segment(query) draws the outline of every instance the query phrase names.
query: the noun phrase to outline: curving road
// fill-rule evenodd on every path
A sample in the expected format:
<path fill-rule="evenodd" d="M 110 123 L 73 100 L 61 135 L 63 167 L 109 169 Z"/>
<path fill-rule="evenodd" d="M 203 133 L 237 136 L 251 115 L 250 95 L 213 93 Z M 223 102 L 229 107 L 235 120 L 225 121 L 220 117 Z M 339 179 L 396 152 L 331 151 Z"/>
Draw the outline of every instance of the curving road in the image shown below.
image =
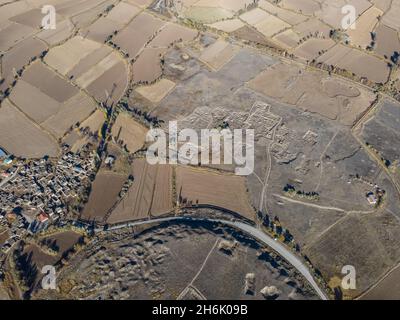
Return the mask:
<path fill-rule="evenodd" d="M 328 300 L 328 298 L 315 281 L 307 266 L 292 252 L 282 244 L 260 230 L 252 226 L 242 222 L 217 219 L 196 218 L 186 217 L 168 217 L 166 218 L 152 219 L 150 220 L 128 223 L 121 225 L 111 227 L 106 231 L 111 231 L 129 227 L 154 223 L 158 223 L 174 221 L 200 221 L 220 223 L 238 229 L 247 234 L 253 237 L 264 244 L 270 247 L 288 262 L 302 274 L 313 288 L 322 300 Z M 97 232 L 105 231 L 101 228 L 94 230 Z"/>

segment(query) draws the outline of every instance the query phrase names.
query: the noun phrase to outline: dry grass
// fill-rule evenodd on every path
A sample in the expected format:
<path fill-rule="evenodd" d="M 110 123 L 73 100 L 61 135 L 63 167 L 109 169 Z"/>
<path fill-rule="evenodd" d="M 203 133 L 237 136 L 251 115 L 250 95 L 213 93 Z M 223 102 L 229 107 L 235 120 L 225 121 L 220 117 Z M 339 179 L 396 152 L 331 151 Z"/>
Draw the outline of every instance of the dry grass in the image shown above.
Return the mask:
<path fill-rule="evenodd" d="M 0 146 L 12 154 L 23 157 L 34 158 L 39 158 L 46 155 L 51 156 L 57 156 L 59 151 L 57 143 L 47 134 L 41 130 L 20 112 L 12 106 L 8 100 L 4 100 L 0 108 Z"/>
<path fill-rule="evenodd" d="M 237 51 L 236 47 L 222 40 L 219 40 L 205 49 L 200 56 L 200 60 L 216 71 L 220 69 L 233 58 Z"/>
<path fill-rule="evenodd" d="M 62 74 L 66 75 L 69 71 L 75 67 L 83 58 L 90 55 L 96 50 L 100 48 L 101 44 L 91 40 L 84 38 L 80 36 L 77 36 L 63 44 L 50 50 L 45 58 L 45 62 Z"/>
<path fill-rule="evenodd" d="M 152 85 L 148 86 L 143 86 L 136 89 L 137 94 L 138 93 L 148 100 L 153 103 L 157 103 L 159 102 L 169 94 L 175 87 L 175 83 L 167 79 L 161 79 L 161 80 Z"/>
<path fill-rule="evenodd" d="M 122 145 L 126 145 L 127 150 L 131 153 L 134 153 L 139 150 L 144 146 L 145 142 L 146 134 L 148 129 L 143 126 L 133 119 L 132 117 L 125 113 L 118 114 L 118 116 L 112 129 L 112 134 L 116 142 L 122 141 Z"/>
<path fill-rule="evenodd" d="M 90 195 L 88 203 L 87 203 L 81 216 L 82 219 L 88 220 L 103 221 L 103 220 L 108 212 L 118 200 L 118 195 L 121 190 L 123 185 L 127 178 L 126 176 L 106 171 L 100 171 L 97 175 L 95 180 L 92 186 L 92 191 Z"/>
<path fill-rule="evenodd" d="M 138 159 L 133 162 L 132 168 L 134 179 L 133 184 L 126 195 L 113 212 L 108 221 L 110 223 L 118 223 L 126 221 L 143 219 L 151 215 L 156 216 L 168 213 L 173 210 L 172 199 L 172 167 L 168 165 L 149 165 L 145 159 Z"/>
<path fill-rule="evenodd" d="M 254 210 L 251 206 L 247 196 L 246 180 L 242 177 L 237 176 L 230 174 L 224 174 L 211 170 L 179 166 L 176 170 L 176 189 L 178 197 L 184 202 L 190 202 L 194 205 L 199 204 L 211 205 L 230 210 L 252 220 L 255 218 L 254 214 Z"/>

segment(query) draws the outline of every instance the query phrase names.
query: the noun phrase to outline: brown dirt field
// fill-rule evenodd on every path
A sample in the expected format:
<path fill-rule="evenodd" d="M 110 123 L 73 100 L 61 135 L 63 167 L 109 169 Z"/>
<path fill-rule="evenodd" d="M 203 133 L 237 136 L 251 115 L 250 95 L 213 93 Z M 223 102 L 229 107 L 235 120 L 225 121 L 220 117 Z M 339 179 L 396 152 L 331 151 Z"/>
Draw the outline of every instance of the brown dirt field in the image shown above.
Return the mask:
<path fill-rule="evenodd" d="M 134 153 L 139 150 L 144 146 L 146 136 L 148 129 L 133 119 L 132 117 L 125 113 L 118 114 L 118 116 L 112 128 L 112 134 L 116 142 L 122 140 L 124 145 L 126 144 L 127 149 L 132 153 Z"/>
<path fill-rule="evenodd" d="M 61 104 L 44 93 L 37 88 L 28 83 L 23 80 L 19 80 L 17 84 L 14 88 L 10 96 L 10 100 L 21 110 L 32 119 L 39 124 L 47 120 L 52 115 L 57 113 L 61 105 Z"/>
<path fill-rule="evenodd" d="M 220 40 L 216 41 L 216 42 L 205 49 L 200 56 L 199 59 L 210 67 L 214 70 L 219 70 L 234 57 L 237 51 L 237 48 L 227 42 Z"/>
<path fill-rule="evenodd" d="M 113 67 L 120 62 L 122 62 L 119 55 L 115 52 L 111 52 L 111 53 L 101 60 L 86 72 L 79 77 L 74 80 L 77 85 L 82 88 L 86 88 L 93 82 L 107 71 Z"/>
<path fill-rule="evenodd" d="M 392 56 L 395 51 L 400 52 L 400 43 L 399 36 L 398 32 L 382 24 L 380 24 L 375 31 L 376 35 L 377 42 L 375 50 L 378 53 L 389 58 Z"/>
<path fill-rule="evenodd" d="M 105 116 L 103 112 L 99 110 L 96 110 L 90 117 L 83 122 L 81 123 L 80 128 L 84 128 L 88 127 L 92 133 L 97 133 L 101 128 L 105 121 Z"/>
<path fill-rule="evenodd" d="M 361 296 L 361 300 L 400 300 L 400 267 L 397 267 L 390 273 L 371 290 L 365 294 Z"/>
<path fill-rule="evenodd" d="M 390 11 L 386 12 L 382 19 L 382 22 L 386 25 L 398 31 L 400 31 L 400 18 L 399 20 L 400 12 L 400 3 L 396 1 L 392 1 L 390 7 Z"/>
<path fill-rule="evenodd" d="M 106 222 L 113 223 L 118 223 L 126 221 L 142 219 L 149 217 L 149 214 L 156 216 L 168 213 L 173 210 L 172 201 L 172 167 L 168 165 L 149 165 L 145 159 L 138 159 L 133 162 L 132 169 L 134 180 L 133 184 L 126 195 L 116 208 L 110 217 Z"/>
<path fill-rule="evenodd" d="M 148 82 L 150 83 L 158 79 L 162 74 L 162 70 L 160 60 L 161 60 L 161 56 L 165 53 L 166 49 L 156 48 L 146 48 L 141 54 L 140 56 L 133 65 L 132 69 L 133 75 L 133 79 L 134 83 L 143 82 Z"/>
<path fill-rule="evenodd" d="M 19 24 L 15 23 L 12 23 L 0 31 L 0 51 L 6 51 L 12 46 L 19 41 L 23 39 L 25 39 L 29 37 L 33 34 L 34 30 L 33 28 Z"/>
<path fill-rule="evenodd" d="M 72 146 L 80 139 L 81 139 L 81 135 L 77 132 L 79 131 L 74 130 L 66 135 L 65 136 L 62 141 L 66 144 L 71 147 Z"/>
<path fill-rule="evenodd" d="M 27 82 L 41 90 L 45 94 L 59 102 L 64 102 L 72 97 L 78 93 L 78 89 L 73 86 L 64 79 L 59 76 L 47 67 L 41 62 L 38 62 L 31 65 L 24 73 L 22 79 Z"/>
<path fill-rule="evenodd" d="M 37 8 L 24 12 L 9 19 L 10 20 L 36 29 L 40 27 L 43 16 L 42 12 L 41 14 L 41 9 Z M 58 18 L 57 16 L 56 19 Z"/>
<path fill-rule="evenodd" d="M 85 57 L 90 55 L 98 49 L 102 45 L 94 41 L 84 38 L 80 36 L 76 36 L 65 43 L 61 45 L 51 49 L 45 58 L 45 62 L 53 68 L 57 70 L 62 74 L 67 74 L 71 70 Z"/>
<path fill-rule="evenodd" d="M 267 17 L 260 22 L 253 26 L 258 30 L 258 31 L 267 37 L 271 37 L 288 28 L 291 27 L 289 24 L 269 13 Z"/>
<path fill-rule="evenodd" d="M 324 276 L 327 281 L 336 276 L 342 278 L 341 272 L 343 265 L 351 265 L 355 267 L 356 271 L 356 289 L 344 291 L 345 295 L 353 298 L 357 297 L 371 287 L 394 267 L 398 265 L 399 249 L 400 239 L 398 235 L 398 226 L 396 218 L 389 213 L 377 212 L 371 215 L 356 214 L 348 215 L 340 221 L 332 226 L 324 233 L 310 244 L 303 248 L 303 252 L 307 255 L 314 265 Z M 386 286 L 387 293 L 399 291 L 395 289 L 393 282 L 391 288 Z M 397 270 L 392 279 L 398 278 L 398 272 Z M 385 288 L 383 283 L 381 288 Z"/>
<path fill-rule="evenodd" d="M 224 174 L 205 169 L 178 166 L 176 170 L 176 190 L 177 194 L 183 201 L 185 199 L 193 204 L 205 204 L 227 209 L 237 213 L 251 220 L 255 219 L 255 213 L 247 196 L 246 180 L 242 177 L 229 174 Z"/>
<path fill-rule="evenodd" d="M 312 60 L 318 57 L 322 52 L 322 50 L 327 50 L 335 45 L 335 42 L 331 39 L 318 39 L 312 38 L 303 43 L 294 50 L 293 54 L 305 60 L 311 61 Z"/>
<path fill-rule="evenodd" d="M 371 7 L 371 1 L 363 0 L 351 0 L 349 1 L 325 1 L 322 5 L 322 10 L 315 13 L 315 15 L 321 19 L 321 20 L 337 29 L 341 28 L 341 23 L 343 16 L 341 9 L 346 3 L 355 6 L 357 16 L 361 15 L 364 11 Z"/>
<path fill-rule="evenodd" d="M 36 278 L 37 280 L 40 276 L 42 267 L 46 265 L 54 265 L 58 260 L 57 256 L 49 255 L 42 251 L 37 245 L 33 244 L 28 244 L 25 248 L 24 253 L 31 257 L 31 263 L 37 267 L 38 273 L 38 274 Z"/>
<path fill-rule="evenodd" d="M 57 233 L 52 235 L 48 237 L 45 237 L 44 240 L 49 240 L 52 242 L 56 241 L 55 242 L 56 244 L 59 248 L 58 253 L 59 251 L 60 256 L 65 252 L 71 248 L 76 244 L 77 244 L 82 235 L 73 231 L 65 231 L 63 232 Z"/>
<path fill-rule="evenodd" d="M 191 29 L 172 23 L 170 23 L 164 27 L 158 35 L 153 39 L 149 45 L 151 47 L 167 47 L 176 42 L 182 40 L 183 42 L 194 40 L 198 33 L 196 30 Z"/>
<path fill-rule="evenodd" d="M 130 4 L 124 2 L 120 2 L 113 8 L 107 16 L 107 18 L 115 22 L 119 22 L 125 24 L 126 24 L 140 12 L 139 8 Z"/>
<path fill-rule="evenodd" d="M 35 56 L 39 56 L 46 48 L 42 41 L 30 38 L 23 41 L 14 47 L 9 51 L 5 53 L 2 59 L 2 77 L 6 79 L 7 83 L 10 84 L 14 79 L 14 75 L 13 68 L 16 71 L 20 70 L 22 67 L 28 64 L 30 59 Z"/>
<path fill-rule="evenodd" d="M 238 19 L 233 19 L 231 20 L 227 20 L 214 23 L 209 25 L 212 28 L 216 28 L 214 29 L 220 30 L 225 32 L 230 33 L 237 30 L 241 28 L 246 25 L 240 20 Z"/>
<path fill-rule="evenodd" d="M 44 30 L 37 34 L 36 36 L 44 41 L 49 45 L 52 46 L 60 43 L 65 40 L 72 34 L 73 28 L 73 24 L 68 20 L 65 20 L 57 22 L 57 29 L 55 30 Z"/>
<path fill-rule="evenodd" d="M 71 152 L 76 153 L 80 151 L 83 147 L 89 143 L 89 138 L 86 136 L 81 138 L 77 141 L 75 143 L 71 148 Z"/>
<path fill-rule="evenodd" d="M 261 0 L 260 2 L 259 0 L 259 7 L 276 16 L 282 20 L 292 25 L 294 25 L 298 24 L 307 20 L 307 17 L 304 16 L 293 12 L 288 10 L 283 9 L 276 6 L 265 0 Z"/>
<path fill-rule="evenodd" d="M 18 156 L 30 158 L 40 158 L 46 155 L 51 156 L 57 156 L 59 151 L 57 143 L 47 134 L 41 130 L 30 121 L 20 112 L 12 106 L 8 100 L 4 100 L 0 108 L 0 146 L 2 147 L 10 153 Z"/>
<path fill-rule="evenodd" d="M 315 1 L 311 0 L 284 0 L 280 2 L 280 4 L 284 9 L 288 9 L 293 11 L 307 15 L 312 15 L 317 11 L 320 9 L 319 3 Z"/>
<path fill-rule="evenodd" d="M 31 9 L 30 5 L 24 1 L 20 2 L 20 1 L 15 2 L 7 1 L 9 3 L 2 7 L 2 9 L 0 12 L 0 21 L 4 21 L 11 18 L 15 16 Z"/>
<path fill-rule="evenodd" d="M 373 82 L 378 83 L 386 83 L 388 79 L 390 71 L 385 61 L 372 56 L 355 49 L 347 48 L 340 44 L 339 43 L 318 59 L 318 60 L 338 67 L 349 71 L 361 77 L 364 77 Z"/>
<path fill-rule="evenodd" d="M 253 1 L 251 0 L 200 0 L 195 3 L 195 6 L 204 7 L 209 7 L 222 8 L 230 11 L 237 12 L 242 9 L 244 9 L 249 5 L 253 3 Z"/>
<path fill-rule="evenodd" d="M 266 39 L 265 36 L 255 29 L 250 27 L 246 25 L 246 26 L 243 27 L 233 32 L 232 35 L 241 39 L 252 42 L 265 45 L 273 46 L 274 44 Z"/>
<path fill-rule="evenodd" d="M 240 16 L 240 19 L 253 26 L 261 22 L 266 19 L 270 16 L 270 14 L 258 8 L 256 8 L 245 13 Z"/>
<path fill-rule="evenodd" d="M 90 95 L 94 97 L 97 101 L 102 102 L 107 101 L 108 104 L 115 103 L 119 101 L 123 95 L 127 86 L 128 82 L 128 73 L 127 66 L 122 60 L 116 64 L 101 75 L 95 80 L 86 88 Z"/>
<path fill-rule="evenodd" d="M 175 83 L 167 79 L 161 79 L 161 80 L 152 85 L 148 86 L 143 86 L 136 89 L 136 92 L 143 96 L 145 98 L 149 100 L 150 102 L 157 103 L 159 102 L 169 94 L 175 87 Z"/>
<path fill-rule="evenodd" d="M 118 200 L 118 195 L 121 190 L 123 185 L 126 182 L 127 176 L 105 171 L 100 171 L 97 175 L 95 181 L 93 182 L 92 189 L 89 200 L 84 209 L 81 216 L 82 219 L 91 221 L 93 220 L 102 222 L 108 212 Z"/>
<path fill-rule="evenodd" d="M 87 118 L 96 109 L 96 105 L 92 99 L 85 94 L 81 92 L 79 93 L 64 103 L 57 112 L 46 120 L 42 125 L 58 137 L 62 137 L 65 133 L 70 127 Z"/>
<path fill-rule="evenodd" d="M 141 13 L 131 21 L 129 25 L 118 34 L 113 40 L 113 42 L 119 45 L 123 51 L 129 53 L 130 57 L 134 58 L 144 46 L 151 38 L 166 22 L 157 19 L 147 13 Z"/>
<path fill-rule="evenodd" d="M 143 7 L 147 7 L 149 5 L 154 1 L 152 0 L 128 0 L 126 1 L 132 4 L 136 5 L 143 8 Z"/>
<path fill-rule="evenodd" d="M 233 12 L 222 8 L 197 6 L 197 3 L 187 9 L 184 13 L 185 17 L 193 21 L 206 24 L 214 23 L 218 21 L 222 21 L 223 20 L 232 18 L 235 14 Z"/>
<path fill-rule="evenodd" d="M 68 72 L 66 76 L 69 78 L 72 77 L 72 79 L 74 79 L 78 78 L 83 74 L 88 71 L 95 65 L 102 60 L 113 51 L 112 50 L 111 48 L 107 46 L 103 46 L 98 49 L 94 51 L 91 55 L 84 58 L 80 60 L 80 61 L 73 69 Z"/>
<path fill-rule="evenodd" d="M 64 3 L 62 4 L 62 8 L 58 6 L 56 8 L 58 13 L 63 16 L 70 16 L 71 21 L 75 24 L 77 28 L 81 28 L 85 27 L 89 25 L 97 18 L 99 14 L 105 11 L 107 7 L 117 2 L 114 0 L 108 0 L 102 1 L 90 0 L 88 1 L 68 1 L 68 6 Z"/>
<path fill-rule="evenodd" d="M 308 20 L 293 27 L 293 30 L 297 33 L 298 33 L 301 38 L 311 34 L 314 34 L 319 33 L 320 35 L 324 35 L 325 37 L 329 37 L 329 33 L 331 29 L 329 26 L 314 18 L 312 18 Z"/>
<path fill-rule="evenodd" d="M 111 20 L 106 17 L 103 17 L 97 20 L 86 29 L 81 32 L 82 35 L 90 39 L 100 43 L 104 43 L 108 36 L 112 34 L 115 31 L 122 29 L 124 25 L 121 23 Z"/>
<path fill-rule="evenodd" d="M 273 41 L 277 43 L 277 45 L 278 45 L 284 49 L 289 50 L 295 48 L 300 40 L 300 38 L 297 33 L 296 34 L 293 30 L 289 29 L 273 37 Z"/>
<path fill-rule="evenodd" d="M 378 17 L 382 16 L 383 12 L 375 7 L 371 7 L 358 18 L 356 22 L 356 27 L 354 30 L 350 28 L 347 32 L 350 38 L 352 44 L 356 46 L 360 46 L 365 49 L 372 41 L 371 34 L 375 27 L 378 22 Z"/>

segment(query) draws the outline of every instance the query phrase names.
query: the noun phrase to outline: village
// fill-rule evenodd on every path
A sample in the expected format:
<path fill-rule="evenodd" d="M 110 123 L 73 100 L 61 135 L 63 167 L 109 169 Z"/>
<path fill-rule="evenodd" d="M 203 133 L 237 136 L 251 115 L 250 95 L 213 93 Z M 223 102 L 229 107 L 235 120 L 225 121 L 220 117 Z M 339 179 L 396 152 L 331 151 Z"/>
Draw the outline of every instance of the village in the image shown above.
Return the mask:
<path fill-rule="evenodd" d="M 8 239 L 0 244 L 0 255 L 9 252 L 13 245 L 27 233 L 33 234 L 43 230 L 51 224 L 65 217 L 73 205 L 79 203 L 81 198 L 90 190 L 90 179 L 94 179 L 96 164 L 95 155 L 87 145 L 78 153 L 69 152 L 67 146 L 63 146 L 62 156 L 56 161 L 47 157 L 37 160 L 27 160 L 15 158 L 9 155 L 2 158 L 0 168 L 0 229 L 7 229 Z"/>

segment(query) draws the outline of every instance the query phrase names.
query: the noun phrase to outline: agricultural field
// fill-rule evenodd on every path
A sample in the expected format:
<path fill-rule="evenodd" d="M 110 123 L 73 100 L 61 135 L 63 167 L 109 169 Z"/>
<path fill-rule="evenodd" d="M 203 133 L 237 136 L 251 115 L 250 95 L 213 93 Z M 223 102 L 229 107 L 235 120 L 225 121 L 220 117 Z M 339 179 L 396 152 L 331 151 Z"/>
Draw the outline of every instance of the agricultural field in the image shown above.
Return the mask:
<path fill-rule="evenodd" d="M 41 62 L 36 62 L 27 69 L 22 78 L 18 81 L 9 98 L 12 103 L 30 119 L 31 119 L 44 128 L 57 138 L 62 138 L 69 128 L 84 120 L 96 109 L 96 105 L 91 98 L 55 73 Z M 36 77 L 39 73 L 43 77 Z"/>
<path fill-rule="evenodd" d="M 207 25 L 210 26 L 212 28 L 223 31 L 229 33 L 233 32 L 245 26 L 245 25 L 241 20 L 237 19 L 232 19 L 230 20 L 226 20 L 214 23 L 215 24 L 211 24 Z"/>
<path fill-rule="evenodd" d="M 400 52 L 400 41 L 398 32 L 391 28 L 383 24 L 379 24 L 379 25 L 375 30 L 377 42 L 375 52 L 385 57 L 389 58 L 393 56 L 394 52 Z"/>
<path fill-rule="evenodd" d="M 133 80 L 134 84 L 151 84 L 158 80 L 162 76 L 163 72 L 161 64 L 162 55 L 163 56 L 167 50 L 163 48 L 146 48 L 132 66 Z"/>
<path fill-rule="evenodd" d="M 156 18 L 149 14 L 144 12 L 135 17 L 130 23 L 113 38 L 113 42 L 119 46 L 123 52 L 127 53 L 131 58 L 135 58 L 147 44 L 151 41 L 154 36 L 166 23 Z M 131 41 L 131 39 L 135 39 L 135 41 Z"/>
<path fill-rule="evenodd" d="M 315 59 L 320 56 L 323 52 L 328 50 L 335 45 L 334 41 L 330 39 L 310 39 L 305 42 L 297 47 L 293 52 L 296 56 L 303 59 L 307 61 L 311 61 Z"/>
<path fill-rule="evenodd" d="M 143 148 L 145 144 L 145 140 L 147 132 L 147 128 L 142 125 L 132 118 L 129 114 L 125 113 L 118 114 L 118 116 L 112 129 L 112 135 L 116 143 L 124 147 L 129 153 L 134 153 Z"/>
<path fill-rule="evenodd" d="M 89 128 L 90 132 L 94 134 L 98 133 L 105 121 L 105 116 L 103 112 L 99 110 L 96 110 L 96 111 L 80 124 L 80 128 L 85 129 L 85 128 Z"/>
<path fill-rule="evenodd" d="M 104 220 L 109 212 L 118 201 L 119 199 L 119 195 L 124 184 L 127 180 L 127 176 L 122 174 L 118 174 L 104 170 L 99 172 L 96 177 L 95 181 L 93 183 L 91 192 L 89 198 L 88 203 L 86 204 L 81 216 L 82 219 L 90 221 L 96 221 L 100 222 Z"/>
<path fill-rule="evenodd" d="M 65 231 L 61 232 L 58 232 L 45 237 L 42 240 L 43 243 L 49 244 L 49 246 L 53 247 L 53 249 L 61 255 L 62 255 L 66 252 L 82 239 L 82 235 L 76 232 L 72 231 Z"/>
<path fill-rule="evenodd" d="M 351 43 L 356 46 L 362 47 L 364 49 L 369 45 L 370 45 L 373 40 L 371 37 L 371 33 L 375 28 L 379 20 L 383 13 L 382 11 L 374 7 L 371 7 L 357 19 L 355 29 L 351 29 L 347 31 L 348 36 L 349 35 Z"/>
<path fill-rule="evenodd" d="M 82 89 L 86 89 L 89 94 L 95 98 L 98 102 L 115 103 L 121 98 L 128 84 L 128 68 L 125 62 L 119 54 L 115 52 L 110 48 L 91 40 L 84 38 L 80 36 L 76 36 L 62 45 L 54 48 L 48 54 L 45 59 L 46 64 L 56 70 Z M 95 57 L 93 60 L 92 55 Z"/>
<path fill-rule="evenodd" d="M 195 168 L 182 167 L 180 165 L 176 170 L 176 189 L 180 202 L 184 204 L 189 203 L 193 205 L 209 205 L 229 210 L 251 220 L 255 219 L 255 213 L 248 200 L 245 181 L 242 177 L 238 177 L 233 175 L 220 173 L 215 171 Z M 191 181 L 196 181 L 195 185 Z"/>
<path fill-rule="evenodd" d="M 109 36 L 122 29 L 138 14 L 139 14 L 141 10 L 138 6 L 125 2 L 119 2 L 116 6 L 112 8 L 110 12 L 106 15 L 97 20 L 86 29 L 82 29 L 82 34 L 86 37 L 92 40 L 96 41 L 100 43 L 104 43 Z"/>
<path fill-rule="evenodd" d="M 47 133 L 42 130 L 34 123 L 30 120 L 20 111 L 7 100 L 4 100 L 0 107 L 0 146 L 10 153 L 20 157 L 35 158 L 39 158 L 46 155 L 51 156 L 57 156 L 59 152 L 59 148 L 57 142 Z"/>
<path fill-rule="evenodd" d="M 4 88 L 10 85 L 14 80 L 15 76 L 18 71 L 22 69 L 34 58 L 40 56 L 41 53 L 46 50 L 46 46 L 39 40 L 33 38 L 29 38 L 19 43 L 10 50 L 5 53 L 1 59 L 2 68 L 1 69 L 1 76 L 5 80 L 1 87 Z"/>
<path fill-rule="evenodd" d="M 172 167 L 168 165 L 149 165 L 145 159 L 137 159 L 132 164 L 132 173 L 134 181 L 127 193 L 115 208 L 107 221 L 110 224 L 149 218 L 151 216 L 156 217 L 160 215 L 167 214 L 173 210 L 172 187 Z"/>
<path fill-rule="evenodd" d="M 223 41 L 217 41 L 206 48 L 202 53 L 199 58 L 203 62 L 207 65 L 214 70 L 218 70 L 222 68 L 225 64 L 231 60 L 235 54 L 236 48 L 232 45 L 227 42 Z"/>
<path fill-rule="evenodd" d="M 157 103 L 159 102 L 167 96 L 175 87 L 175 83 L 167 79 L 161 79 L 161 80 L 152 85 L 148 86 L 142 86 L 136 89 L 137 94 L 138 93 L 148 100 L 153 103 Z"/>
<path fill-rule="evenodd" d="M 326 65 L 345 70 L 350 78 L 357 76 L 373 83 L 387 83 L 390 71 L 388 64 L 394 52 L 398 51 L 398 31 L 391 23 L 386 23 L 384 18 L 392 13 L 394 5 L 388 13 L 388 7 L 380 3 L 375 6 L 367 0 L 344 1 L 318 1 L 310 0 L 294 1 L 290 0 L 282 1 L 278 4 L 262 0 L 255 5 L 247 4 L 247 9 L 229 11 L 228 1 L 208 3 L 207 1 L 185 2 L 181 9 L 173 9 L 183 16 L 189 15 L 192 20 L 205 24 L 212 30 L 218 30 L 253 43 L 275 47 L 286 52 L 307 63 L 314 63 L 316 59 Z M 357 14 L 356 29 L 350 28 L 343 30 L 342 41 L 335 37 L 335 32 L 340 29 L 343 16 L 341 9 L 346 4 L 354 6 Z M 377 57 L 371 51 L 381 54 L 382 58 Z M 362 49 L 361 51 L 353 50 L 354 47 Z M 234 11 L 238 16 L 231 15 Z M 392 41 L 385 40 L 389 37 Z"/>

